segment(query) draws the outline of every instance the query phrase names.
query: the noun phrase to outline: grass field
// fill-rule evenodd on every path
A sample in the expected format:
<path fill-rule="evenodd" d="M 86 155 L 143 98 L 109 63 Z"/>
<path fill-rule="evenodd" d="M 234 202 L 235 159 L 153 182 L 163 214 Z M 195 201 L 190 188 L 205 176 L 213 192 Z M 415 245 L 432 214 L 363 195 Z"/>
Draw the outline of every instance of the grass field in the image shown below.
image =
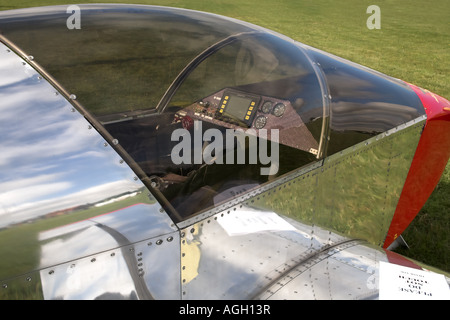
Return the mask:
<path fill-rule="evenodd" d="M 376 1 L 356 0 L 333 1 L 329 0 L 248 0 L 242 1 L 216 0 L 120 1 L 85 1 L 80 3 L 123 2 L 172 6 L 211 12 L 247 21 L 277 31 L 303 43 L 313 46 L 417 85 L 450 99 L 449 76 L 450 72 L 450 0 L 436 0 L 426 5 L 420 0 L 380 0 Z M 403 235 L 410 248 L 397 250 L 402 254 L 450 272 L 449 254 L 450 250 L 449 230 L 450 224 L 450 165 L 447 166 L 440 183 L 419 215 Z M 22 0 L 10 1 L 0 0 L 0 9 L 3 10 L 44 5 L 73 4 L 75 1 L 30 1 Z M 381 10 L 381 30 L 368 30 L 366 22 L 370 15 L 366 13 L 367 6 L 377 4 Z"/>

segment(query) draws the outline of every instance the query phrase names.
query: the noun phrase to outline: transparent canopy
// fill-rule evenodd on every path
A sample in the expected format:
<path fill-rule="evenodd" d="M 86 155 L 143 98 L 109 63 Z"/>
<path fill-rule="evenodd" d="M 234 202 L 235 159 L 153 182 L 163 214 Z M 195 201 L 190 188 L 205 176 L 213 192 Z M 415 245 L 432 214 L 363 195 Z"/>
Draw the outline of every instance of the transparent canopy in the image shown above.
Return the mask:
<path fill-rule="evenodd" d="M 416 117 L 421 107 L 404 84 L 379 74 L 371 73 L 347 62 L 341 61 L 268 30 L 239 21 L 211 14 L 179 9 L 133 5 L 81 5 L 81 29 L 68 29 L 66 6 L 47 7 L 39 14 L 39 9 L 12 10 L 2 14 L 0 21 L 1 33 L 34 59 L 69 92 L 75 94 L 78 101 L 96 121 L 100 122 L 108 134 L 112 135 L 143 171 L 154 189 L 161 193 L 173 209 L 175 220 L 182 220 L 291 171 L 323 158 L 328 150 L 333 153 L 377 133 Z"/>

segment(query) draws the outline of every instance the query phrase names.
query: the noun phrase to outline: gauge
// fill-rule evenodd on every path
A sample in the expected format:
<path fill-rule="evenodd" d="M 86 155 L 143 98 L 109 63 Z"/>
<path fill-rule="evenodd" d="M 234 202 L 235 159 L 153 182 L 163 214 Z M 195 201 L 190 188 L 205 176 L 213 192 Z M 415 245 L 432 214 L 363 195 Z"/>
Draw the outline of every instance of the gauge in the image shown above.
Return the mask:
<path fill-rule="evenodd" d="M 286 107 L 283 103 L 280 103 L 276 105 L 275 106 L 273 109 L 272 114 L 276 116 L 276 117 L 280 117 L 284 114 Z"/>
<path fill-rule="evenodd" d="M 254 127 L 257 129 L 261 129 L 266 125 L 267 119 L 265 116 L 261 115 L 257 117 L 254 122 Z"/>
<path fill-rule="evenodd" d="M 264 103 L 261 108 L 261 111 L 266 114 L 270 113 L 272 108 L 272 103 L 273 102 L 268 101 L 264 102 Z"/>

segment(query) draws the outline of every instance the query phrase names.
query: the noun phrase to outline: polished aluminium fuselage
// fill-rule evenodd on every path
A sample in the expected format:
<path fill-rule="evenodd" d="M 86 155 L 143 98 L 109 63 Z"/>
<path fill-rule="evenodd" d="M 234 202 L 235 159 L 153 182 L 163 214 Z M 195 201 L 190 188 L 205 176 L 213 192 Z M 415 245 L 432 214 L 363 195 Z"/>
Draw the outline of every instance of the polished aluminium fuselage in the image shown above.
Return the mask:
<path fill-rule="evenodd" d="M 365 140 L 317 158 L 315 162 L 306 165 L 182 221 L 174 221 L 123 150 L 98 122 L 78 104 L 76 97 L 67 92 L 30 57 L 23 53 L 5 38 L 0 45 L 1 130 L 0 191 L 0 299 L 338 299 L 378 298 L 379 263 L 390 261 L 391 253 L 382 249 L 427 118 L 424 111 L 405 121 Z M 325 84 L 323 94 L 327 106 L 321 140 L 324 146 L 332 140 L 331 117 L 332 94 Z"/>

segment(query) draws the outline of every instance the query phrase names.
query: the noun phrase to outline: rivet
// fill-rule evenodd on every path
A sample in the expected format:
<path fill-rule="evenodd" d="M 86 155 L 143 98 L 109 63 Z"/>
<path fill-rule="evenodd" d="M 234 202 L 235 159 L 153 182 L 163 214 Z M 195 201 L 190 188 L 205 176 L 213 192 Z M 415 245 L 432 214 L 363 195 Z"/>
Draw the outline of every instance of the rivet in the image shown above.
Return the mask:
<path fill-rule="evenodd" d="M 50 270 L 49 272 L 49 276 L 50 275 L 54 274 L 54 270 Z"/>
<path fill-rule="evenodd" d="M 112 141 L 113 145 L 117 145 L 118 144 L 118 140 L 117 139 L 113 139 Z"/>
<path fill-rule="evenodd" d="M 173 237 L 171 236 L 167 238 L 167 241 L 170 242 L 173 240 Z"/>
<path fill-rule="evenodd" d="M 108 144 L 106 142 L 103 144 L 105 148 L 106 146 L 107 148 Z"/>
<path fill-rule="evenodd" d="M 195 231 L 195 228 L 193 228 L 189 231 L 192 233 L 196 232 Z"/>
<path fill-rule="evenodd" d="M 7 284 L 3 284 L 2 286 L 4 289 L 8 288 L 8 285 Z"/>
<path fill-rule="evenodd" d="M 32 278 L 31 277 L 27 277 L 26 280 L 26 281 L 31 282 Z"/>
<path fill-rule="evenodd" d="M 161 245 L 163 242 L 163 240 L 159 239 L 161 240 L 157 240 L 156 243 L 157 245 Z"/>
<path fill-rule="evenodd" d="M 72 94 L 68 97 L 72 100 L 76 100 L 76 95 L 74 94 Z"/>
<path fill-rule="evenodd" d="M 96 261 L 95 257 L 94 259 L 93 257 L 91 260 L 92 263 Z"/>
<path fill-rule="evenodd" d="M 29 57 L 28 55 L 28 60 L 33 61 L 34 59 L 34 58 L 31 54 Z"/>

